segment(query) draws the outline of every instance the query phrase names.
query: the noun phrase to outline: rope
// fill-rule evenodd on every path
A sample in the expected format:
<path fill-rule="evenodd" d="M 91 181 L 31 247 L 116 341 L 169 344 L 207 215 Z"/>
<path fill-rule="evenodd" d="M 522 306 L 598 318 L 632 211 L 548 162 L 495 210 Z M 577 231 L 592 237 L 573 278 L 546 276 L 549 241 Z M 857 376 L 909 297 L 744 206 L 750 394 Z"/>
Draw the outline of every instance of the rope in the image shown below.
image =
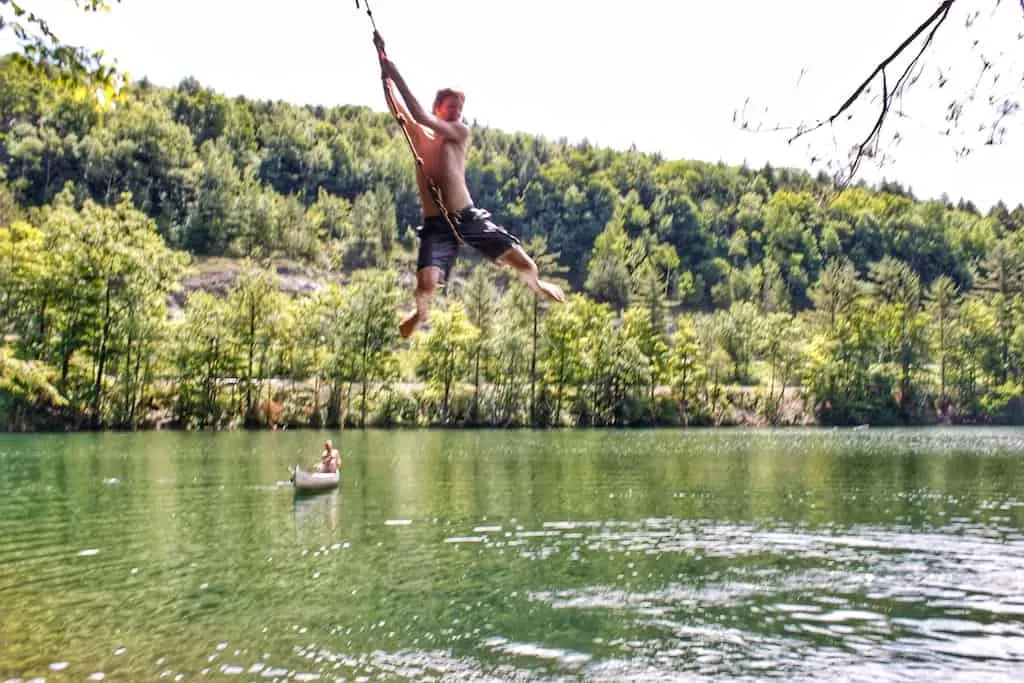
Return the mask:
<path fill-rule="evenodd" d="M 456 226 L 457 220 L 449 212 L 445 204 L 441 190 L 429 175 L 424 171 L 424 162 L 417 150 L 407 127 L 408 123 L 395 102 L 391 90 L 386 83 L 387 79 L 382 76 L 385 83 L 385 95 L 390 111 L 399 124 L 409 148 L 413 156 L 420 174 L 425 178 L 432 201 L 445 220 L 459 244 L 466 244 Z M 376 26 L 370 5 L 368 0 L 364 0 L 366 7 L 366 13 L 370 20 L 373 31 L 373 41 L 378 52 L 378 56 L 381 60 L 386 57 L 384 42 Z M 359 0 L 355 0 L 357 9 L 360 9 Z"/>
<path fill-rule="evenodd" d="M 369 0 L 365 0 L 366 4 L 366 12 L 369 18 L 374 31 L 375 36 L 379 36 L 372 13 L 369 3 Z M 360 8 L 359 0 L 354 0 L 358 11 Z"/>

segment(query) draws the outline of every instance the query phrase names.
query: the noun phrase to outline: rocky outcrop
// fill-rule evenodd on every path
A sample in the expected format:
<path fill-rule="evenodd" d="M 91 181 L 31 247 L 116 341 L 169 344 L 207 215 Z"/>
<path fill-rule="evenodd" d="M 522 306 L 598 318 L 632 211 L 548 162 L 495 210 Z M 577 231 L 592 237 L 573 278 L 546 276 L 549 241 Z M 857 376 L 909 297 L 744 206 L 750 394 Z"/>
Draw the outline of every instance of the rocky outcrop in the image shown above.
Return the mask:
<path fill-rule="evenodd" d="M 170 296 L 169 306 L 172 317 L 180 316 L 190 295 L 197 291 L 204 291 L 219 297 L 226 297 L 229 293 L 243 267 L 242 261 L 220 258 L 214 259 L 198 259 L 194 262 L 190 271 L 182 280 L 182 287 Z M 272 263 L 272 265 L 279 278 L 281 291 L 296 296 L 309 296 L 330 282 L 341 283 L 343 279 L 338 273 L 320 270 L 308 265 L 291 262 Z"/>

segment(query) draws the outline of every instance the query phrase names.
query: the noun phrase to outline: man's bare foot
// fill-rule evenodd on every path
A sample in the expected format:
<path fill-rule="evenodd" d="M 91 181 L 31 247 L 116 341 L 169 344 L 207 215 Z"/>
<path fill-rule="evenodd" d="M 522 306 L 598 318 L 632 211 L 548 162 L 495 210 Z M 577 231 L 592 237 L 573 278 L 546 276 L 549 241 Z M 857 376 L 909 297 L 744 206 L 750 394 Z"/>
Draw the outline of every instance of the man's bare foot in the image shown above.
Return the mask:
<path fill-rule="evenodd" d="M 416 329 L 420 321 L 420 316 L 418 311 L 413 311 L 406 316 L 400 323 L 399 328 L 400 335 L 403 339 L 409 337 Z"/>
<path fill-rule="evenodd" d="M 542 280 L 538 280 L 537 283 L 540 291 L 552 300 L 560 303 L 565 301 L 565 295 L 562 289 L 558 286 L 552 283 Z"/>

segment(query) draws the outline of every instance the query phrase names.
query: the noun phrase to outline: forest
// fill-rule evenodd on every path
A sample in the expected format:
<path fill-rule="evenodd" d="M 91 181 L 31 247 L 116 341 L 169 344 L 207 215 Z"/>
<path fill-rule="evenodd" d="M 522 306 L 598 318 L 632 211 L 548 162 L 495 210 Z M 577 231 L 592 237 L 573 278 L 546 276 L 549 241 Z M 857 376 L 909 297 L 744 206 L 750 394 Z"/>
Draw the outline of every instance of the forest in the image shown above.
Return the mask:
<path fill-rule="evenodd" d="M 7 430 L 296 428 L 301 427 L 571 427 L 677 425 L 883 425 L 1024 422 L 1024 206 L 979 209 L 967 198 L 920 199 L 897 182 L 839 187 L 827 175 L 786 168 L 731 166 L 503 132 L 474 124 L 466 176 L 476 204 L 488 209 L 570 293 L 565 305 L 542 302 L 506 273 L 464 251 L 424 330 L 400 341 L 396 324 L 412 303 L 419 207 L 412 157 L 391 115 L 356 106 L 322 107 L 225 97 L 188 78 L 172 89 L 136 82 L 105 108 L 82 87 L 10 56 L 0 61 L 0 428 Z"/>

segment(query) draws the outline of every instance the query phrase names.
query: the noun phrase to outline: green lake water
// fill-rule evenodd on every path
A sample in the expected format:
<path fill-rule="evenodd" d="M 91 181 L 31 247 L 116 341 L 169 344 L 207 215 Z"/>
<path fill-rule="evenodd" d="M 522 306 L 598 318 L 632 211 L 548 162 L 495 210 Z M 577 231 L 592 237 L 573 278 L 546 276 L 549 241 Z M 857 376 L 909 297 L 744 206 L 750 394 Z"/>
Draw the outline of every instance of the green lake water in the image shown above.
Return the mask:
<path fill-rule="evenodd" d="M 0 681 L 48 681 L 705 680 L 1020 681 L 1024 663 L 1024 429 L 853 430 L 738 430 L 422 431 L 0 435 Z M 289 465 L 315 463 L 324 438 L 333 438 L 343 457 L 342 483 L 336 491 L 296 498 L 288 480 Z"/>

